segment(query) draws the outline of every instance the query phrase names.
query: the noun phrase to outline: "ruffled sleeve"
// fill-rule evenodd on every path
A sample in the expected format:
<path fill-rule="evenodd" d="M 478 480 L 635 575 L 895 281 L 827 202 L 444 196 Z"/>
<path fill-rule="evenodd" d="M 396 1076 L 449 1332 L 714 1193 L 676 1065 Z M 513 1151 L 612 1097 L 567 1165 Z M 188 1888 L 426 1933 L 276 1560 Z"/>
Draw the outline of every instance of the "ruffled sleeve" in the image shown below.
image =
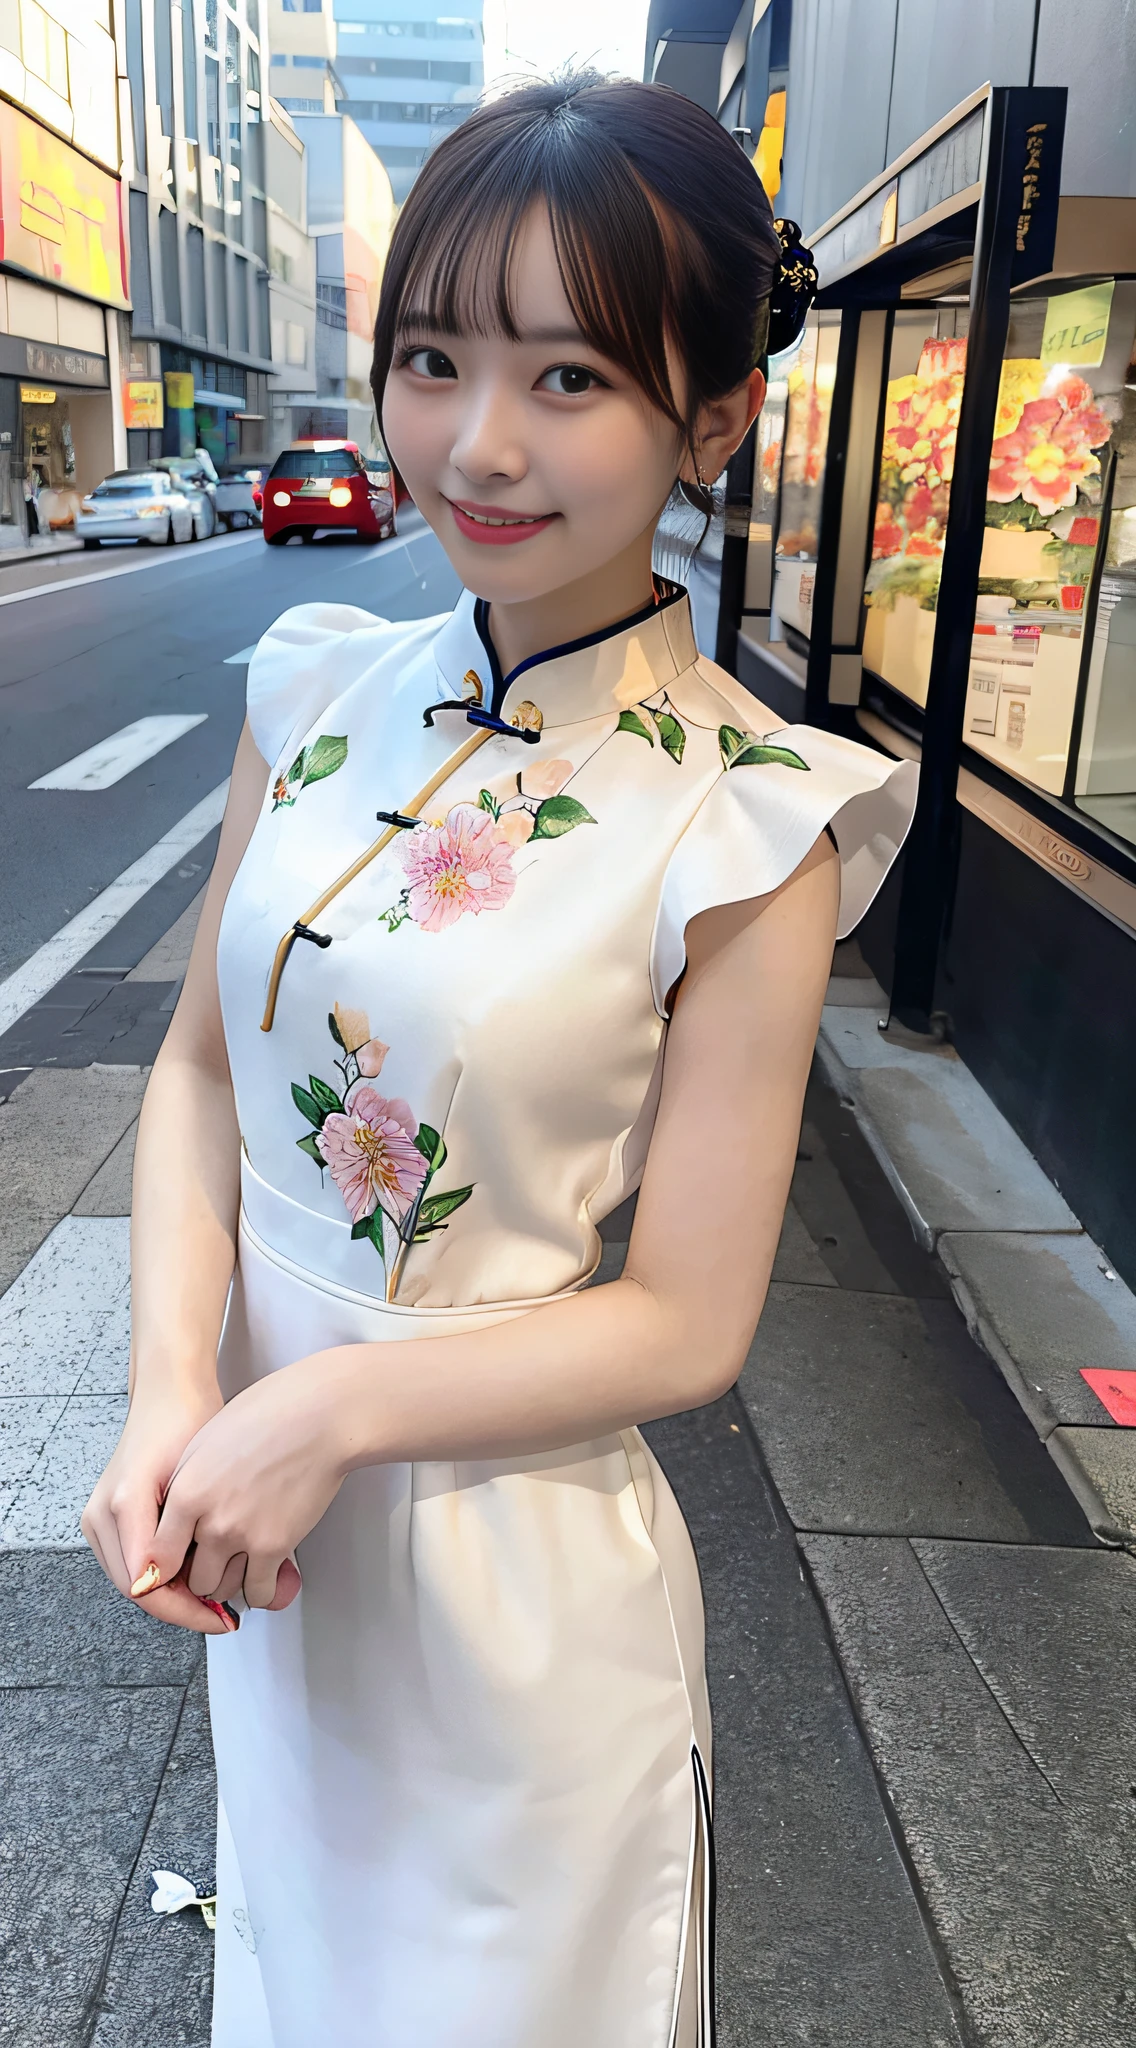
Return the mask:
<path fill-rule="evenodd" d="M 285 611 L 261 638 L 250 659 L 247 678 L 247 714 L 252 735 L 263 759 L 273 767 L 294 737 L 306 733 L 327 708 L 364 673 L 392 651 L 402 648 L 408 653 L 438 630 L 439 620 L 388 621 L 355 606 L 313 602 Z"/>
<path fill-rule="evenodd" d="M 792 726 L 775 732 L 739 752 L 733 764 L 718 777 L 674 851 L 664 877 L 652 945 L 651 970 L 655 1001 L 659 1014 L 685 963 L 686 924 L 704 909 L 768 893 L 786 881 L 827 826 L 831 827 L 840 857 L 841 883 L 838 937 L 843 938 L 856 926 L 878 891 L 907 834 L 915 803 L 919 768 L 910 761 L 897 761 L 854 742 L 809 726 Z M 784 749 L 800 766 L 760 756 Z"/>

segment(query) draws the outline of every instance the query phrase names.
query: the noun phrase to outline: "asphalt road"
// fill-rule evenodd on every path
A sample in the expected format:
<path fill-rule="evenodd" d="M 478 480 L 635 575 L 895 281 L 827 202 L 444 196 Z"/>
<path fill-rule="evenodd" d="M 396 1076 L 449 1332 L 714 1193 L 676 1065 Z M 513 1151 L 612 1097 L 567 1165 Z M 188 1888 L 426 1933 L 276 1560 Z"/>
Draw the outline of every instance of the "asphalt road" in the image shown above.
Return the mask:
<path fill-rule="evenodd" d="M 229 770 L 243 715 L 245 667 L 227 659 L 250 645 L 290 605 L 323 599 L 408 619 L 449 609 L 459 587 L 440 548 L 416 513 L 408 514 L 395 541 L 369 547 L 338 536 L 270 551 L 259 533 L 153 555 L 127 548 L 0 569 L 0 977 L 9 974 L 221 783 Z M 135 721 L 156 714 L 206 715 L 194 728 L 108 788 L 95 790 L 31 790 L 29 784 Z"/>

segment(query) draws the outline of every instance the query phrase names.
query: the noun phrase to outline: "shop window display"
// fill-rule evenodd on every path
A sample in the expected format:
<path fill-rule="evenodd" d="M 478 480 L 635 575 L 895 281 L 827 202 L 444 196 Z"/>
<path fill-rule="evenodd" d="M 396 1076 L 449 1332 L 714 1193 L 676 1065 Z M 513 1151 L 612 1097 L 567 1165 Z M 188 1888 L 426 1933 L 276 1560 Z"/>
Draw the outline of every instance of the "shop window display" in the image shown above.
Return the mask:
<path fill-rule="evenodd" d="M 1042 790 L 1074 802 L 1126 837 L 1136 836 L 1136 690 L 1130 676 L 1136 656 L 1136 518 L 1125 521 L 1126 504 L 1136 504 L 1136 434 L 1128 424 L 1136 285 L 1107 282 L 1014 304 L 999 391 L 964 727 L 965 745 Z M 966 353 L 965 337 L 925 333 L 916 364 L 897 373 L 894 348 L 888 387 L 872 562 L 867 579 L 863 664 L 917 703 L 925 704 Z"/>
<path fill-rule="evenodd" d="M 824 471 L 839 335 L 839 314 L 812 315 L 796 349 L 777 359 L 778 381 L 785 384 L 784 440 L 780 451 L 773 437 L 762 453 L 764 479 L 766 459 L 772 467 L 781 456 L 780 521 L 776 546 L 773 607 L 791 645 L 795 634 L 806 644 L 810 635 Z"/>

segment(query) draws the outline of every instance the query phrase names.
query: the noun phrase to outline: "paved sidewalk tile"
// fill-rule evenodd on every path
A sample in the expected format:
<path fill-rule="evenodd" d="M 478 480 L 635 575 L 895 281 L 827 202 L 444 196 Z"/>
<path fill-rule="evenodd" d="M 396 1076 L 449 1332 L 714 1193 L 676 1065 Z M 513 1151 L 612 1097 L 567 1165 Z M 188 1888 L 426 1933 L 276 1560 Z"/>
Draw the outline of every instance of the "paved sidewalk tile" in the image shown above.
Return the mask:
<path fill-rule="evenodd" d="M 914 1540 L 913 1547 L 940 1602 L 1010 1724 L 1046 1777 L 1076 1827 L 1086 1857 L 1131 1923 L 1136 1907 L 1136 1726 L 1132 1712 L 1133 1673 L 1136 1669 L 1136 1559 L 1121 1552 L 970 1546 Z"/>
<path fill-rule="evenodd" d="M 120 1436 L 127 1409 L 126 1395 L 74 1395 L 68 1400 L 30 1471 L 15 1491 L 0 1528 L 0 1548 L 71 1548 L 84 1544 L 79 1524 L 81 1513 Z"/>
<path fill-rule="evenodd" d="M 1136 1299 L 1089 1236 L 993 1232 L 945 1234 L 937 1247 L 969 1325 L 1005 1374 L 1042 1437 L 1058 1423 L 1113 1427 L 1109 1412 L 1081 1376 L 1081 1368 L 1136 1370 Z"/>
<path fill-rule="evenodd" d="M 0 1753 L 19 1760 L 20 1770 L 7 1772 L 0 1836 L 0 1918 L 10 1931 L 0 1992 L 0 2037 L 26 2048 L 77 2048 L 89 2038 L 89 2022 L 117 1919 L 164 1770 L 184 1696 L 181 1687 L 100 1688 L 11 1689 L 0 1694 Z"/>
<path fill-rule="evenodd" d="M 58 1552 L 44 1550 L 0 1553 L 0 1688 L 73 1686 L 79 1676 L 86 1687 L 183 1687 L 202 1665 L 203 1638 L 160 1622 L 118 1594 L 85 1544 L 82 1549 Z"/>
<path fill-rule="evenodd" d="M 710 1408 L 651 1425 L 646 1432 L 676 1491 L 695 1542 L 706 1595 L 708 1671 L 715 1722 L 715 1830 L 718 1866 L 719 2048 L 959 2048 L 960 2036 L 910 1884 L 887 1822 L 818 1605 L 803 1577 L 792 1533 L 767 1494 L 741 1406 L 733 1394 Z"/>
<path fill-rule="evenodd" d="M 1064 1426 L 1053 1430 L 1047 1441 L 1049 1450 L 1071 1488 L 1084 1505 L 1087 1517 L 1104 1541 L 1136 1547 L 1136 1433 L 1132 1429 Z"/>
<path fill-rule="evenodd" d="M 3 1178 L 4 1201 L 0 1216 L 0 1293 L 11 1284 L 52 1229 L 68 1214 L 83 1190 L 137 1116 L 147 1076 L 140 1068 L 96 1066 L 80 1069 L 34 1069 L 0 1107 L 0 1174 Z"/>
<path fill-rule="evenodd" d="M 992 1230 L 1079 1231 L 1079 1222 L 1045 1173 L 951 1047 L 915 1052 L 881 1037 L 876 1009 L 833 1007 L 824 1011 L 818 1050 L 835 1086 L 850 1088 L 866 1131 L 922 1242 L 930 1248 L 941 1231 Z"/>
<path fill-rule="evenodd" d="M 190 1688 L 169 1760 L 114 1937 L 90 2048 L 209 2048 L 214 1937 L 195 1908 L 172 1916 L 156 1916 L 150 1906 L 152 1869 L 172 1869 L 213 1890 L 216 1871 L 216 1785 L 210 1736 L 204 1669 L 202 1665 Z"/>
<path fill-rule="evenodd" d="M 1130 2048 L 1136 2029 L 1136 1952 L 1125 1928 L 1124 1898 L 1100 1874 L 1086 1850 L 1082 1820 L 1073 1814 L 970 1655 L 910 1542 L 818 1535 L 802 1543 L 825 1603 L 845 1670 L 965 2003 L 973 2042 L 984 2048 Z M 1117 1754 L 1118 1772 L 1130 1781 L 1136 1765 Z M 954 1576 L 964 1573 L 975 1550 L 967 1544 Z"/>
<path fill-rule="evenodd" d="M 918 1533 L 1005 1541 L 1092 1543 L 1087 1523 L 995 1368 L 971 1342 L 954 1303 L 773 1284 L 740 1381 L 740 1391 L 787 1509 L 798 1528 L 885 1534 Z"/>
<path fill-rule="evenodd" d="M 45 1397 L 19 1396 L 0 1398 L 0 1511 L 5 1512 L 30 1474 L 35 1468 L 45 1445 L 66 1406 L 66 1396 Z"/>
<path fill-rule="evenodd" d="M 124 1219 L 66 1217 L 57 1225 L 0 1300 L 0 1395 L 68 1395 L 76 1389 L 106 1324 L 129 1288 L 129 1223 Z"/>
<path fill-rule="evenodd" d="M 74 1205 L 73 1214 L 80 1217 L 129 1217 L 131 1212 L 132 1178 L 138 1123 L 135 1118 Z"/>

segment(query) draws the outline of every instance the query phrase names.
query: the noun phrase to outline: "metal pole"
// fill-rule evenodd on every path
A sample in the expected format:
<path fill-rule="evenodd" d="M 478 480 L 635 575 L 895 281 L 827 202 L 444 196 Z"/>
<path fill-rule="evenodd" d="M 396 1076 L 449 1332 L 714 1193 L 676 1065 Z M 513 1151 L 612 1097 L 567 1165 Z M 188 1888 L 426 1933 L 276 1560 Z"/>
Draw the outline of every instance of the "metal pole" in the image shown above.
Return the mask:
<path fill-rule="evenodd" d="M 717 664 L 736 675 L 737 645 L 744 602 L 746 568 L 755 466 L 756 420 L 727 465 L 726 474 L 723 545 L 715 658 Z"/>
<path fill-rule="evenodd" d="M 813 594 L 806 680 L 805 721 L 820 726 L 828 725 L 834 603 L 842 518 L 848 437 L 860 334 L 860 310 L 854 306 L 842 310 L 826 449 L 818 531 L 817 563 Z"/>
<path fill-rule="evenodd" d="M 891 1018 L 912 1031 L 931 1033 L 940 947 L 954 888 L 957 839 L 956 791 L 970 665 L 976 594 L 984 537 L 990 455 L 1013 286 L 1049 269 L 1052 259 L 1066 95 L 1065 88 L 995 88 L 989 99 L 984 148 L 983 190 L 975 241 L 966 368 L 939 590 L 924 728 L 919 798 L 907 848 L 897 927 Z"/>

